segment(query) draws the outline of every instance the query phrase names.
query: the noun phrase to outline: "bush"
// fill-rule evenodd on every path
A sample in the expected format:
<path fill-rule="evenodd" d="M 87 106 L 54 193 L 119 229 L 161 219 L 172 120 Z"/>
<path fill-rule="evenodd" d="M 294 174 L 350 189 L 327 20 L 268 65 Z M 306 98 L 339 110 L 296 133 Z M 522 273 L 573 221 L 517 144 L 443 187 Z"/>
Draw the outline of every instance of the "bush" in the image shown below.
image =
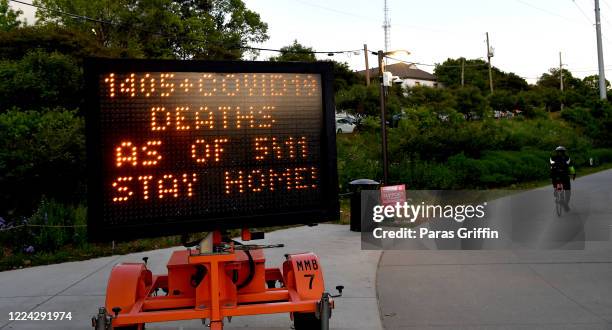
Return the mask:
<path fill-rule="evenodd" d="M 52 252 L 68 244 L 82 246 L 87 243 L 86 216 L 86 207 L 80 204 L 75 206 L 63 204 L 51 199 L 43 198 L 40 202 L 37 209 L 31 217 L 22 219 L 12 223 L 16 226 L 22 225 L 23 227 L 3 232 L 0 236 L 0 246 L 13 248 L 12 253 L 27 253 Z"/>
<path fill-rule="evenodd" d="M 43 198 L 37 210 L 28 221 L 28 225 L 51 226 L 61 226 L 59 227 L 33 227 L 30 229 L 33 240 L 32 244 L 37 250 L 48 251 L 54 251 L 63 246 L 69 244 L 81 244 L 86 242 L 86 227 L 72 227 L 70 226 L 86 225 L 86 209 L 81 205 L 75 207 L 62 204 L 55 201 Z"/>
<path fill-rule="evenodd" d="M 478 88 L 474 87 L 467 87 L 454 90 L 455 98 L 457 102 L 457 111 L 465 115 L 469 119 L 475 119 L 476 117 L 483 118 L 487 115 L 490 109 L 486 100 Z"/>
<path fill-rule="evenodd" d="M 0 115 L 0 215 L 15 218 L 20 215 L 29 215 L 43 195 L 60 201 L 75 202 L 83 199 L 85 164 L 85 148 L 84 123 L 82 118 L 77 117 L 76 112 L 63 109 L 40 111 L 21 111 L 14 109 Z"/>
<path fill-rule="evenodd" d="M 612 163 L 612 150 L 608 149 L 594 149 L 589 153 L 589 157 L 592 157 L 595 164 L 598 165 L 596 164 Z"/>

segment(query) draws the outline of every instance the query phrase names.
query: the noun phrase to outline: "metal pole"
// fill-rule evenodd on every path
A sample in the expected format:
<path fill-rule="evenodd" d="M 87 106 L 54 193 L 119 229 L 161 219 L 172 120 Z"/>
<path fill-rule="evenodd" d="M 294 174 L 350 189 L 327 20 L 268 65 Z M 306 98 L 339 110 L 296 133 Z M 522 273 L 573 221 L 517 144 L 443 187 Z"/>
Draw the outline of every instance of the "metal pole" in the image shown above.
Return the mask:
<path fill-rule="evenodd" d="M 491 54 L 489 40 L 489 35 L 487 31 L 486 33 L 487 53 L 488 64 L 489 78 L 490 90 L 492 94 L 494 89 L 493 86 L 492 70 L 491 63 Z"/>
<path fill-rule="evenodd" d="M 367 47 L 367 44 L 364 44 L 364 50 L 365 64 L 365 68 L 366 86 L 369 86 L 370 84 L 370 71 L 368 57 L 369 55 Z"/>
<path fill-rule="evenodd" d="M 596 26 L 597 46 L 598 55 L 599 77 L 599 83 L 600 99 L 604 100 L 607 99 L 607 89 L 605 75 L 604 67 L 603 50 L 602 45 L 601 26 L 600 11 L 599 0 L 595 0 L 595 10 Z"/>
<path fill-rule="evenodd" d="M 378 53 L 379 77 L 380 77 L 380 100 L 381 122 L 381 128 L 382 150 L 383 173 L 383 177 L 382 184 L 388 184 L 388 168 L 387 145 L 386 123 L 385 94 L 385 88 L 383 84 L 383 73 L 384 71 L 383 66 L 384 54 L 382 50 L 379 50 Z"/>
<path fill-rule="evenodd" d="M 563 53 L 559 52 L 559 68 L 560 82 L 561 100 L 560 106 L 560 110 L 563 110 L 564 108 L 563 97 L 564 86 L 563 79 L 563 69 L 562 58 L 562 54 Z"/>

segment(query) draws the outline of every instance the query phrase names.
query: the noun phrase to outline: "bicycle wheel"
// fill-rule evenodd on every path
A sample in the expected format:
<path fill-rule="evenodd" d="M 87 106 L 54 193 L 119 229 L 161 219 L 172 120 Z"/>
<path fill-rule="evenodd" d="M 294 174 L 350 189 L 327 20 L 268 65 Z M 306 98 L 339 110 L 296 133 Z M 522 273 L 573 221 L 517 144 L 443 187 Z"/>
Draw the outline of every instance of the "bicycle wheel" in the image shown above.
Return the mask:
<path fill-rule="evenodd" d="M 562 215 L 563 209 L 564 195 L 564 191 L 562 190 L 558 190 L 556 191 L 555 192 L 555 201 L 556 213 L 558 217 L 561 217 Z"/>

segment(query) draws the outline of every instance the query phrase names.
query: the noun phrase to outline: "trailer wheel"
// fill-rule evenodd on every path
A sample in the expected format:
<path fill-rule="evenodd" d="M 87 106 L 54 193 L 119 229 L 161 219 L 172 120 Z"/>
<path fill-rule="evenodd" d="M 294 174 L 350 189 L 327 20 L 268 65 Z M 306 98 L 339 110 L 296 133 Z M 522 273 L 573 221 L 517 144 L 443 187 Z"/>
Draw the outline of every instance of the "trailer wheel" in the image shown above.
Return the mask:
<path fill-rule="evenodd" d="M 293 313 L 294 326 L 295 330 L 317 330 L 321 329 L 321 321 L 316 317 L 314 313 Z"/>

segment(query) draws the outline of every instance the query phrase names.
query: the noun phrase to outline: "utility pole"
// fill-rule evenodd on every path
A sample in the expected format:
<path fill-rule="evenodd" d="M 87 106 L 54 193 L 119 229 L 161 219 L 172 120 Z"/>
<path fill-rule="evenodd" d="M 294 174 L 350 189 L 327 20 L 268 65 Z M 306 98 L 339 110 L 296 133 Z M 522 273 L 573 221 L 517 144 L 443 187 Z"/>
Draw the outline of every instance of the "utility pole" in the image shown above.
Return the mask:
<path fill-rule="evenodd" d="M 364 44 L 364 50 L 365 64 L 365 68 L 366 86 L 369 86 L 370 84 L 370 69 L 368 59 L 369 54 L 368 51 L 367 44 Z"/>
<path fill-rule="evenodd" d="M 383 171 L 383 185 L 388 184 L 388 164 L 387 145 L 386 122 L 385 86 L 384 86 L 383 82 L 384 66 L 383 68 L 385 54 L 382 50 L 378 50 L 379 79 L 380 77 L 380 100 L 381 122 L 382 151 Z"/>
<path fill-rule="evenodd" d="M 461 87 L 464 87 L 465 77 L 464 78 L 465 68 L 465 58 L 462 57 L 461 70 Z"/>
<path fill-rule="evenodd" d="M 489 35 L 487 31 L 486 34 L 487 52 L 488 66 L 489 76 L 489 80 L 490 90 L 492 94 L 494 89 L 493 86 L 492 68 L 491 65 L 491 58 L 493 55 L 492 51 L 491 50 L 489 40 Z"/>
<path fill-rule="evenodd" d="M 607 88 L 606 84 L 604 64 L 602 44 L 601 25 L 600 11 L 599 0 L 595 0 L 595 11 L 596 27 L 597 47 L 598 55 L 599 77 L 599 83 L 600 99 L 604 100 L 607 99 Z"/>
<path fill-rule="evenodd" d="M 559 66 L 560 82 L 561 100 L 560 109 L 562 110 L 564 109 L 563 96 L 564 87 L 563 78 L 563 69 L 562 56 L 562 52 L 559 52 Z"/>

